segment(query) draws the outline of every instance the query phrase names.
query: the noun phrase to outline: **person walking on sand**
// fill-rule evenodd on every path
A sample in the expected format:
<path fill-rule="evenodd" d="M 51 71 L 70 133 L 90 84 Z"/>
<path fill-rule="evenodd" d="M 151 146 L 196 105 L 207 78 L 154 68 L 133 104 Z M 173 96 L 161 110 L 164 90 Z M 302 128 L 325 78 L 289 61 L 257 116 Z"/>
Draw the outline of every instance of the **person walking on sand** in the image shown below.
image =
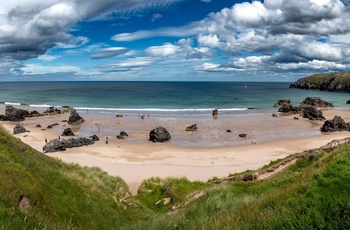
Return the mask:
<path fill-rule="evenodd" d="M 108 144 L 108 136 L 106 136 L 106 144 Z"/>

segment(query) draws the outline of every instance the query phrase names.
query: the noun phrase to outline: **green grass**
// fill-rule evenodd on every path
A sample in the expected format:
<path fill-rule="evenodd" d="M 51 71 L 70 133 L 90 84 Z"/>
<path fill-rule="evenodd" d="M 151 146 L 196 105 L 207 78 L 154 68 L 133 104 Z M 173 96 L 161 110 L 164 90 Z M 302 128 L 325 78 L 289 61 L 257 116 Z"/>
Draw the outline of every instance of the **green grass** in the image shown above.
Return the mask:
<path fill-rule="evenodd" d="M 139 189 L 139 195 L 131 196 L 126 184 L 119 178 L 109 176 L 99 169 L 82 167 L 75 164 L 67 164 L 39 153 L 7 133 L 1 127 L 0 132 L 0 229 L 140 229 L 350 229 L 350 145 L 348 144 L 326 151 L 311 151 L 293 165 L 265 180 L 251 182 L 233 181 L 222 184 L 192 182 L 185 178 L 151 178 L 143 182 Z M 30 201 L 31 207 L 26 211 L 20 209 L 17 205 L 20 195 L 25 195 Z M 269 163 L 264 169 L 281 163 L 284 159 Z M 171 202 L 167 204 L 159 202 L 165 198 L 170 198 Z M 255 172 L 249 171 L 236 176 Z M 196 197 L 192 194 L 202 194 Z"/>
<path fill-rule="evenodd" d="M 320 86 L 325 85 L 329 85 L 331 89 L 336 90 L 334 89 L 340 90 L 344 90 L 346 91 L 350 86 L 350 74 L 349 72 L 346 72 L 342 73 L 338 73 L 320 74 L 316 74 L 306 77 L 308 87 L 312 89 L 320 89 Z"/>

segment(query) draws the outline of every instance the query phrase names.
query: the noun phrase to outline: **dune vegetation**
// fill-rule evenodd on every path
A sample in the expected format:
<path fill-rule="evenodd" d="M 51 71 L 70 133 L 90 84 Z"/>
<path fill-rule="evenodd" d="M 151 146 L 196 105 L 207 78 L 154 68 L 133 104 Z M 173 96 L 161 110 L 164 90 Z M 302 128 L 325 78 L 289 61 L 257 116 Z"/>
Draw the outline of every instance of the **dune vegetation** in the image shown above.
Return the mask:
<path fill-rule="evenodd" d="M 113 177 L 96 168 L 81 167 L 75 164 L 67 164 L 38 152 L 0 128 L 0 229 L 350 229 L 350 144 L 343 144 L 333 148 L 311 150 L 295 154 L 297 162 L 264 180 L 241 180 L 257 173 L 252 171 L 231 175 L 227 178 L 214 178 L 207 182 L 192 182 L 184 178 L 151 178 L 143 182 L 135 196 L 131 195 L 126 185 L 121 178 Z M 266 170 L 283 162 L 282 158 L 261 169 Z"/>

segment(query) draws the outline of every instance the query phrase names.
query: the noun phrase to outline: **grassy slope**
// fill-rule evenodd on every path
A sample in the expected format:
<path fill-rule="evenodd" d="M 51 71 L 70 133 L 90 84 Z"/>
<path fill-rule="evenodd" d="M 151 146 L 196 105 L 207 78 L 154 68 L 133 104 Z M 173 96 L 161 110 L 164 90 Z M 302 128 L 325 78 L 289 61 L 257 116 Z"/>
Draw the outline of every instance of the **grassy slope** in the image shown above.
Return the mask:
<path fill-rule="evenodd" d="M 125 211 L 123 206 L 132 204 L 124 204 L 118 201 L 123 197 L 127 196 L 129 192 L 126 185 L 120 178 L 111 177 L 97 168 L 91 169 L 83 168 L 77 165 L 69 165 L 46 156 L 40 153 L 24 144 L 19 140 L 9 135 L 0 127 L 0 229 L 32 229 L 36 228 L 61 229 L 87 229 L 87 225 L 91 229 L 112 229 L 119 222 L 128 222 L 132 221 L 134 215 L 138 215 L 138 210 Z M 17 206 L 18 200 L 21 195 L 25 195 L 30 200 L 31 206 L 27 213 L 20 210 Z"/>
<path fill-rule="evenodd" d="M 345 145 L 328 152 L 316 151 L 305 159 L 264 181 L 246 182 L 237 181 L 219 185 L 197 182 L 191 182 L 184 178 L 170 178 L 164 179 L 154 178 L 144 181 L 139 190 L 141 194 L 134 197 L 124 198 L 127 193 L 123 180 L 109 176 L 97 169 L 82 168 L 76 165 L 68 165 L 39 153 L 7 134 L 1 128 L 0 133 L 0 229 L 32 229 L 36 228 L 59 229 L 248 229 L 350 229 L 350 145 Z M 17 200 L 23 193 L 31 200 L 31 207 L 26 213 L 17 208 Z M 190 202 L 189 194 L 196 190 L 206 192 L 203 196 Z M 173 198 L 169 204 L 155 203 L 164 198 Z M 183 205 L 180 209 L 174 212 L 169 210 L 175 205 Z"/>

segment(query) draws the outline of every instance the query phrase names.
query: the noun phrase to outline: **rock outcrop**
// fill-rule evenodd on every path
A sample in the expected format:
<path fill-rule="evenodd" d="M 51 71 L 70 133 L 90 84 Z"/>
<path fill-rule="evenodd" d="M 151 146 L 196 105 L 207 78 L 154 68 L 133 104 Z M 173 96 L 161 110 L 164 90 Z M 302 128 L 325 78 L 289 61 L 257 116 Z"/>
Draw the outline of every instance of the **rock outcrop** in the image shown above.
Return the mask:
<path fill-rule="evenodd" d="M 350 72 L 343 72 L 345 73 L 338 72 L 340 73 L 321 74 L 317 74 L 305 77 L 302 78 L 293 83 L 289 86 L 290 88 L 303 89 L 319 90 L 324 91 L 333 91 L 346 92 L 350 92 Z"/>
<path fill-rule="evenodd" d="M 303 106 L 311 106 L 309 105 L 314 106 L 319 108 L 322 107 L 333 107 L 333 104 L 329 102 L 325 101 L 320 97 L 307 97 L 306 99 L 302 101 L 300 105 Z"/>
<path fill-rule="evenodd" d="M 26 116 L 30 116 L 30 114 L 28 110 L 14 108 L 12 105 L 7 105 L 5 109 L 5 114 L 6 120 L 11 121 L 24 121 Z"/>
<path fill-rule="evenodd" d="M 193 125 L 186 127 L 185 131 L 196 131 L 198 128 L 197 124 L 193 124 Z"/>
<path fill-rule="evenodd" d="M 326 120 L 322 127 L 321 126 L 321 131 L 324 132 L 328 132 L 345 131 L 350 131 L 350 123 L 345 123 L 345 122 L 340 116 L 336 116 L 331 120 Z"/>
<path fill-rule="evenodd" d="M 100 140 L 98 136 L 96 135 L 91 136 L 89 137 L 94 141 L 99 141 Z"/>
<path fill-rule="evenodd" d="M 322 111 L 313 106 L 307 106 L 303 107 L 303 118 L 308 118 L 310 120 L 323 120 L 326 118 L 323 115 Z"/>
<path fill-rule="evenodd" d="M 46 144 L 43 148 L 43 151 L 46 152 L 52 152 L 65 151 L 66 149 L 66 148 L 62 143 L 60 140 L 56 139 L 52 140 L 51 140 L 47 143 Z"/>
<path fill-rule="evenodd" d="M 277 101 L 274 105 L 274 107 L 277 107 L 281 105 L 287 104 L 291 104 L 291 100 L 288 98 L 283 98 L 285 99 L 281 99 Z"/>
<path fill-rule="evenodd" d="M 128 135 L 125 131 L 121 131 L 119 135 L 117 135 L 117 138 L 120 139 L 124 139 L 129 136 Z"/>
<path fill-rule="evenodd" d="M 302 109 L 298 106 L 294 106 L 290 104 L 284 104 L 283 106 L 279 108 L 278 112 L 287 113 L 292 113 L 296 114 L 300 112 L 301 112 Z"/>
<path fill-rule="evenodd" d="M 71 129 L 72 128 L 68 128 L 64 129 L 64 130 L 62 134 L 62 136 L 74 136 L 75 135 Z"/>
<path fill-rule="evenodd" d="M 78 138 L 74 139 L 74 138 L 58 140 L 58 139 L 51 140 L 43 147 L 43 151 L 46 152 L 50 152 L 65 151 L 67 147 L 68 148 L 80 147 L 82 146 L 91 145 L 95 143 L 94 140 L 82 137 L 80 138 Z"/>
<path fill-rule="evenodd" d="M 153 142 L 163 142 L 171 140 L 171 136 L 170 134 L 164 127 L 160 126 L 155 128 L 149 133 L 149 140 Z"/>
<path fill-rule="evenodd" d="M 27 132 L 27 131 L 22 125 L 18 124 L 17 123 L 13 130 L 13 131 L 14 134 L 18 134 Z"/>
<path fill-rule="evenodd" d="M 72 108 L 70 114 L 69 121 L 68 119 L 68 124 L 73 125 L 78 125 L 83 123 L 84 122 L 85 122 L 84 118 L 83 118 L 78 114 L 76 110 Z"/>

